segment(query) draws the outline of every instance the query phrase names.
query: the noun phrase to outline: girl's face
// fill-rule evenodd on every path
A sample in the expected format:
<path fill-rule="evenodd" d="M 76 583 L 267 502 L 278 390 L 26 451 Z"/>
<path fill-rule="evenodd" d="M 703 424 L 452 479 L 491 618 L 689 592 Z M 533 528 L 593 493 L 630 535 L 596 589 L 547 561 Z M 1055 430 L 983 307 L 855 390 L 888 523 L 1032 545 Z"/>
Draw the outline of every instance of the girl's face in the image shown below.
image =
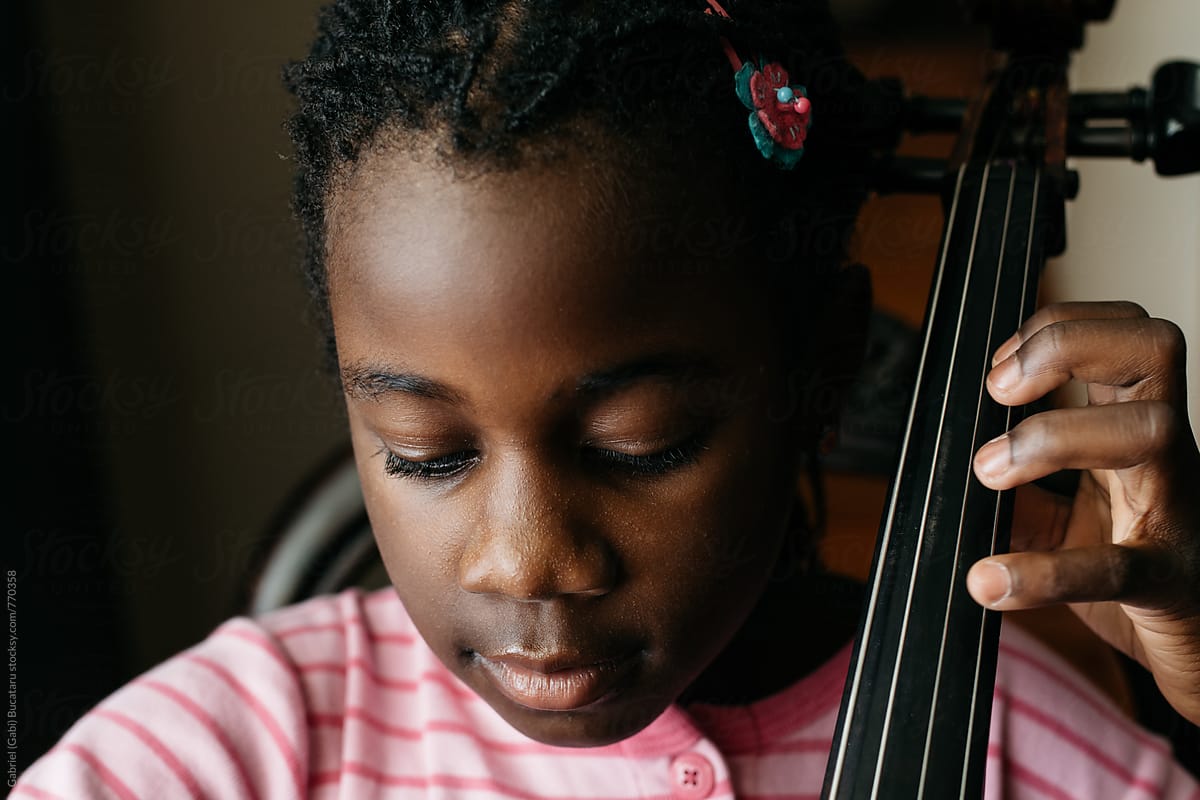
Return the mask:
<path fill-rule="evenodd" d="M 597 746 L 630 736 L 652 721 L 696 679 L 743 623 L 770 576 L 792 510 L 798 470 L 793 428 L 780 420 L 789 399 L 769 314 L 750 271 L 695 254 L 641 245 L 652 239 L 630 234 L 664 221 L 660 214 L 605 188 L 575 164 L 461 182 L 397 155 L 370 157 L 331 206 L 328 246 L 331 302 L 354 448 L 369 515 L 390 578 L 423 637 L 445 664 L 514 727 L 542 743 Z"/>

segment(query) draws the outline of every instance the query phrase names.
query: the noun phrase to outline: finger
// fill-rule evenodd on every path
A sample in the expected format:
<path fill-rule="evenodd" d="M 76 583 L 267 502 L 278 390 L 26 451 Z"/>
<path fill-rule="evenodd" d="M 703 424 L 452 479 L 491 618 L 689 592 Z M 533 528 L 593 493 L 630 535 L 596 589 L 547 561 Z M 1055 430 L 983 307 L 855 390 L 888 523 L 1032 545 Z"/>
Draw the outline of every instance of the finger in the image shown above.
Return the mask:
<path fill-rule="evenodd" d="M 1029 403 L 1072 379 L 1090 383 L 1124 388 L 1115 399 L 1161 399 L 1176 403 L 1182 386 L 1186 347 L 1184 337 L 1178 326 L 1168 320 L 1145 318 L 1105 320 L 1079 320 L 1056 322 L 1043 326 L 990 371 L 987 382 L 990 394 L 999 402 L 1008 405 Z"/>
<path fill-rule="evenodd" d="M 1038 310 L 1018 328 L 1017 332 L 999 347 L 992 361 L 993 367 L 1012 354 L 1021 344 L 1031 338 L 1036 332 L 1050 324 L 1072 320 L 1088 319 L 1093 320 L 1139 318 L 1149 317 L 1148 313 L 1138 304 L 1125 301 L 1110 301 L 1106 302 L 1071 302 L 1050 304 Z"/>
<path fill-rule="evenodd" d="M 999 610 L 1030 609 L 1054 604 L 1118 601 L 1145 608 L 1167 605 L 1176 600 L 1178 577 L 1182 572 L 1165 551 L 1157 548 L 1107 544 L 1049 552 L 1017 553 L 990 557 L 974 564 L 967 576 L 967 590 L 979 604 Z"/>
<path fill-rule="evenodd" d="M 1182 421 L 1175 409 L 1160 400 L 1141 400 L 1125 403 L 1046 411 L 1028 418 L 1007 433 L 985 444 L 976 454 L 974 461 L 975 474 L 982 484 L 994 489 L 1009 489 L 1064 469 L 1125 469 L 1165 458 L 1181 433 Z"/>

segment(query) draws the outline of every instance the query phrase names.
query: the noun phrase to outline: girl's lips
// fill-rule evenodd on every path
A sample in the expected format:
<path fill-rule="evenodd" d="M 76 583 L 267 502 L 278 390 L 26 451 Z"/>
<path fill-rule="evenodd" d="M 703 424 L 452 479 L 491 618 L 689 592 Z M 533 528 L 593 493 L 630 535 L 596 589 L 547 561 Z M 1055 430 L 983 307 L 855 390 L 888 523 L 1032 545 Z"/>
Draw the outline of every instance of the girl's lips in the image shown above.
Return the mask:
<path fill-rule="evenodd" d="M 635 663 L 631 655 L 586 665 L 559 669 L 550 669 L 546 662 L 539 663 L 516 657 L 502 656 L 490 658 L 479 655 L 479 661 L 485 673 L 501 693 L 515 702 L 533 709 L 558 711 L 578 709 L 600 700 L 628 673 Z"/>

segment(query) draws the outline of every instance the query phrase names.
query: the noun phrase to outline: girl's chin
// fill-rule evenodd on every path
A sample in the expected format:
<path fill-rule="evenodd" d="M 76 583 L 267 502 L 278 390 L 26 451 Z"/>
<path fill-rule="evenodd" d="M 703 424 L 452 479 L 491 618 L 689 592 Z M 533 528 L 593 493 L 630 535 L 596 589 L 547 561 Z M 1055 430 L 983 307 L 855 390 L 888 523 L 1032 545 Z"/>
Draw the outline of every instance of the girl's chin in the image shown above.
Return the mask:
<path fill-rule="evenodd" d="M 648 726 L 663 713 L 670 703 L 654 704 L 642 698 L 612 695 L 580 709 L 564 710 L 539 710 L 520 705 L 503 696 L 485 699 L 511 726 L 524 735 L 543 744 L 558 747 L 602 747 L 630 738 Z"/>

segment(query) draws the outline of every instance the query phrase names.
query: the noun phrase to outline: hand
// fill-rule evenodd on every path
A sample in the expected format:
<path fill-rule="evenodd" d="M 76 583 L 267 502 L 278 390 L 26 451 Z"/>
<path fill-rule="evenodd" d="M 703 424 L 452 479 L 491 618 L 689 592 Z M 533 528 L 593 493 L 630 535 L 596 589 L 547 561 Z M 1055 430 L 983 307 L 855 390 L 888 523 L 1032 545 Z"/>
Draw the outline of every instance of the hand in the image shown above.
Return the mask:
<path fill-rule="evenodd" d="M 1020 486 L 1011 553 L 976 562 L 968 575 L 968 589 L 978 603 L 1005 611 L 1066 602 L 1102 638 L 1145 665 L 1153 674 L 1165 698 L 1185 717 L 1200 725 L 1200 454 L 1188 422 L 1185 394 L 1185 344 L 1179 329 L 1168 321 L 1150 318 L 1137 304 L 1115 303 L 1062 303 L 1039 310 L 997 351 L 987 381 L 988 391 L 1000 404 L 1019 405 L 1033 401 L 1073 378 L 1087 385 L 1088 407 L 1050 410 L 1030 417 L 978 451 L 973 465 L 980 482 L 996 490 Z M 1061 499 L 1026 483 L 1070 467 L 1084 471 L 1075 499 Z"/>

